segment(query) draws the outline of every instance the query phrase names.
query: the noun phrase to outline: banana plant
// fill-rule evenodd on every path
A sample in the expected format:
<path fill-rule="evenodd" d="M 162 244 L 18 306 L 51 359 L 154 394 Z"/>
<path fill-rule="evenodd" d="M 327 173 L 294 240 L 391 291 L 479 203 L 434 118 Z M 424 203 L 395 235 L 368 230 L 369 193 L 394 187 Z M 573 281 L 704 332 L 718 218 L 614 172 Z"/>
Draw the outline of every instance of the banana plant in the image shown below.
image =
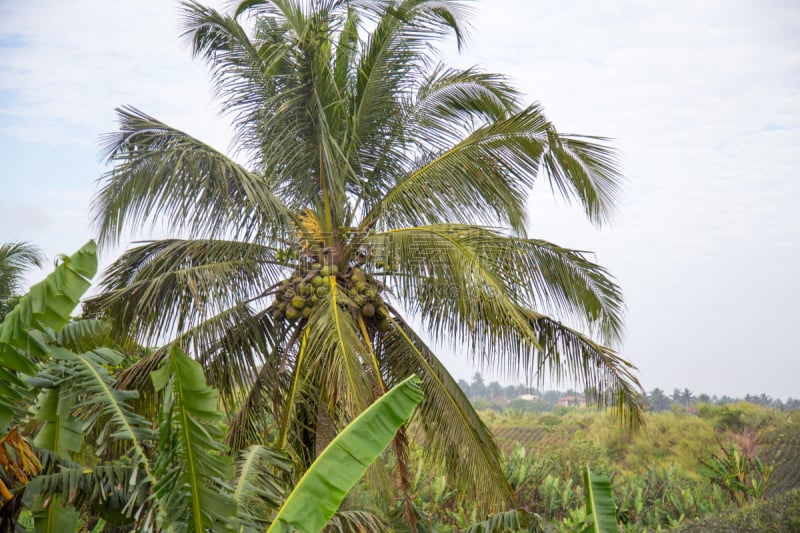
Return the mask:
<path fill-rule="evenodd" d="M 267 533 L 288 533 L 294 531 L 309 533 L 321 531 L 337 510 L 346 495 L 364 474 L 366 470 L 388 446 L 399 429 L 406 421 L 423 396 L 418 378 L 413 375 L 396 386 L 375 402 L 347 426 L 325 449 L 306 472 L 280 509 Z"/>
<path fill-rule="evenodd" d="M 616 515 L 616 507 L 609 477 L 594 473 L 588 466 L 583 469 L 583 478 L 586 507 L 586 516 L 582 533 L 616 533 L 618 529 Z"/>
<path fill-rule="evenodd" d="M 0 441 L 0 456 L 5 468 L 0 480 L 0 492 L 5 504 L 27 491 L 25 502 L 31 509 L 36 531 L 70 531 L 87 525 L 90 516 L 105 522 L 144 531 L 264 531 L 320 531 L 336 512 L 344 497 L 393 438 L 422 398 L 419 380 L 413 375 L 386 393 L 332 441 L 281 506 L 285 492 L 280 474 L 287 471 L 291 463 L 281 452 L 259 445 L 243 451 L 236 465 L 225 443 L 225 426 L 217 391 L 207 384 L 202 367 L 181 349 L 172 346 L 161 366 L 151 374 L 154 390 L 162 398 L 157 430 L 130 406 L 139 393 L 116 389 L 108 369 L 119 366 L 121 355 L 96 343 L 105 336 L 102 322 L 87 320 L 67 322 L 96 269 L 95 245 L 92 241 L 71 257 L 64 257 L 54 273 L 30 291 L 0 325 L 0 371 L 6 379 L 0 383 L 0 420 L 6 428 L 15 424 Z M 17 430 L 33 420 L 37 435 L 27 439 Z"/>
<path fill-rule="evenodd" d="M 38 375 L 41 364 L 51 358 L 54 336 L 68 323 L 69 317 L 83 294 L 90 287 L 90 280 L 97 271 L 96 244 L 90 241 L 70 257 L 62 256 L 54 272 L 41 282 L 34 285 L 29 291 L 0 322 L 0 435 L 0 461 L 3 465 L 0 481 L 0 505 L 18 508 L 19 498 L 31 480 L 41 472 L 42 464 L 31 444 L 18 429 L 16 425 L 26 421 L 28 412 L 36 400 L 39 387 L 30 381 Z M 45 421 L 39 443 L 58 445 L 64 450 L 66 440 L 52 430 L 58 428 L 49 412 L 54 399 L 51 394 L 40 399 L 39 418 Z M 13 518 L 17 511 L 9 513 Z"/>

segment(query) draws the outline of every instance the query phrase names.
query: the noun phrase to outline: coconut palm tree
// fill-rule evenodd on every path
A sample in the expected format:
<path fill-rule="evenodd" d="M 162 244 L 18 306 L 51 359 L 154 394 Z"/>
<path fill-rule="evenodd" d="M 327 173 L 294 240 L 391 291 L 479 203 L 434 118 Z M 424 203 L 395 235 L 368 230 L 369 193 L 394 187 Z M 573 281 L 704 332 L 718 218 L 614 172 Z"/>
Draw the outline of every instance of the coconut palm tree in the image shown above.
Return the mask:
<path fill-rule="evenodd" d="M 35 246 L 25 242 L 8 242 L 0 245 L 0 322 L 14 306 L 15 299 L 21 292 L 24 272 L 33 267 L 41 267 L 44 259 L 43 252 Z"/>
<path fill-rule="evenodd" d="M 339 429 L 397 382 L 416 372 L 425 395 L 413 427 L 394 441 L 403 486 L 408 477 L 404 459 L 406 439 L 420 439 L 431 462 L 443 464 L 462 495 L 491 508 L 501 508 L 511 499 L 493 438 L 435 352 L 441 348 L 513 376 L 568 378 L 583 382 L 601 404 L 612 404 L 620 415 L 636 424 L 642 412 L 640 390 L 632 365 L 615 353 L 622 329 L 623 297 L 607 271 L 578 252 L 527 235 L 525 202 L 535 182 L 544 179 L 559 196 L 579 202 L 592 223 L 607 222 L 620 192 L 615 153 L 602 138 L 560 134 L 537 105 L 526 105 L 505 78 L 476 69 L 451 69 L 437 62 L 434 44 L 452 35 L 462 45 L 468 12 L 463 3 L 449 0 L 247 0 L 230 15 L 190 2 L 183 5 L 184 24 L 195 55 L 208 62 L 223 111 L 234 121 L 235 150 L 231 156 L 134 108 L 119 109 L 120 130 L 108 136 L 104 147 L 110 167 L 92 204 L 101 243 L 111 244 L 145 224 L 162 223 L 174 237 L 141 243 L 125 252 L 108 270 L 92 307 L 113 317 L 118 332 L 135 333 L 141 342 L 179 344 L 201 363 L 230 417 L 229 443 L 234 451 L 265 439 L 290 452 L 302 471 Z M 160 349 L 125 371 L 119 386 L 143 388 L 166 351 Z"/>

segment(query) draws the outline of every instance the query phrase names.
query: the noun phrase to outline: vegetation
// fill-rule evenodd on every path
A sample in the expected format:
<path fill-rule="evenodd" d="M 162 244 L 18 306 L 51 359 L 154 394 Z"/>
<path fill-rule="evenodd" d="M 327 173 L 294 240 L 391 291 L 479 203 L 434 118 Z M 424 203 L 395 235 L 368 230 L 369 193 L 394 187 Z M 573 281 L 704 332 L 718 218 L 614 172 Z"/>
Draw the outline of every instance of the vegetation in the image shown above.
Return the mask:
<path fill-rule="evenodd" d="M 632 434 L 619 427 L 608 416 L 590 409 L 558 409 L 536 414 L 509 409 L 502 413 L 490 409 L 481 413 L 504 451 L 505 473 L 515 492 L 518 505 L 531 514 L 539 517 L 541 526 L 548 531 L 576 531 L 584 517 L 582 471 L 583 465 L 592 465 L 592 470 L 610 475 L 618 508 L 617 517 L 625 531 L 639 532 L 677 527 L 709 515 L 734 511 L 739 499 L 757 499 L 780 494 L 774 490 L 776 479 L 782 481 L 781 492 L 800 488 L 796 473 L 800 469 L 796 444 L 800 435 L 800 418 L 795 411 L 780 411 L 742 402 L 734 405 L 720 406 L 698 405 L 694 414 L 680 410 L 646 414 L 644 430 Z M 742 463 L 761 464 L 761 470 L 773 472 L 764 478 L 756 469 L 751 470 L 751 478 L 739 492 L 731 492 L 716 481 L 722 472 L 730 476 L 738 471 L 734 464 L 725 470 L 709 467 L 715 458 L 724 459 L 723 451 L 735 450 Z M 421 503 L 433 517 L 432 523 L 457 524 L 445 510 L 450 504 L 445 497 L 428 492 L 424 498 L 436 503 Z M 754 498 L 751 491 L 765 486 L 767 490 Z M 761 504 L 770 507 L 771 498 Z M 435 477 L 422 483 L 435 483 Z"/>
<path fill-rule="evenodd" d="M 800 531 L 800 490 L 794 490 L 776 497 L 762 504 L 753 504 L 737 510 L 712 516 L 689 523 L 675 531 L 682 533 L 700 533 L 711 531 L 746 533 L 760 533 L 770 531 L 792 533 Z"/>
<path fill-rule="evenodd" d="M 131 107 L 119 110 L 120 130 L 106 138 L 107 171 L 92 206 L 100 241 L 109 245 L 152 224 L 165 223 L 176 233 L 171 238 L 136 244 L 113 263 L 80 318 L 71 316 L 98 268 L 94 241 L 59 261 L 53 274 L 20 297 L 21 272 L 42 262 L 39 250 L 20 242 L 0 247 L 0 531 L 378 531 L 417 532 L 648 531 L 679 527 L 797 528 L 800 422 L 791 407 L 763 395 L 747 403 L 704 397 L 687 389 L 643 394 L 630 363 L 616 352 L 622 326 L 622 293 L 606 270 L 579 252 L 528 236 L 524 205 L 535 181 L 543 178 L 562 197 L 579 203 L 592 223 L 607 222 L 617 202 L 620 178 L 614 152 L 602 138 L 559 134 L 538 105 L 527 105 L 502 76 L 440 65 L 432 45 L 451 36 L 461 46 L 468 19 L 466 5 L 454 0 L 373 0 L 363 1 L 244 0 L 228 15 L 190 1 L 182 5 L 186 33 L 196 55 L 209 63 L 223 110 L 233 119 L 238 151 L 231 157 Z M 552 406 L 558 395 L 484 383 L 481 376 L 458 384 L 439 361 L 428 342 L 462 347 L 468 358 L 515 376 L 567 378 L 583 384 L 582 396 L 614 413 Z M 409 317 L 421 318 L 422 329 L 412 329 Z"/>
<path fill-rule="evenodd" d="M 0 449 L 0 493 L 4 499 L 0 515 L 2 530 L 16 529 L 25 506 L 36 531 L 75 531 L 97 520 L 101 528 L 110 523 L 132 530 L 212 531 L 255 530 L 271 523 L 269 531 L 320 531 L 332 517 L 350 489 L 393 438 L 423 396 L 414 375 L 391 389 L 346 427 L 319 456 L 272 518 L 282 493 L 275 488 L 287 463 L 276 451 L 256 445 L 244 452 L 236 470 L 223 442 L 225 432 L 216 391 L 207 386 L 200 365 L 174 346 L 160 368 L 150 374 L 161 401 L 158 431 L 130 408 L 136 393 L 114 389 L 107 367 L 119 364 L 120 356 L 106 347 L 86 347 L 94 335 L 94 321 L 67 322 L 96 267 L 95 244 L 90 242 L 72 257 L 66 258 L 53 274 L 30 291 L 0 324 L 0 363 L 4 373 L 2 414 L 4 435 Z M 32 445 L 18 431 L 18 427 L 36 427 Z M 17 402 L 7 403 L 14 391 Z"/>
<path fill-rule="evenodd" d="M 117 242 L 126 230 L 139 231 L 147 224 L 162 222 L 176 232 L 173 238 L 144 243 L 125 252 L 110 268 L 90 309 L 114 321 L 116 335 L 132 335 L 143 344 L 179 345 L 201 363 L 210 383 L 218 390 L 230 427 L 227 442 L 234 452 L 265 440 L 288 452 L 301 474 L 333 436 L 390 387 L 413 373 L 419 376 L 424 394 L 416 432 L 395 439 L 399 488 L 411 499 L 406 447 L 409 436 L 425 443 L 429 466 L 446 465 L 449 481 L 463 489 L 459 494 L 487 510 L 502 511 L 513 502 L 492 436 L 425 339 L 453 344 L 486 363 L 514 374 L 546 372 L 584 382 L 597 403 L 615 406 L 619 415 L 635 426 L 642 417 L 641 391 L 630 364 L 614 351 L 621 329 L 623 303 L 619 289 L 606 271 L 579 252 L 526 236 L 525 202 L 535 180 L 544 179 L 565 198 L 579 203 L 592 223 L 604 223 L 614 210 L 620 183 L 614 151 L 598 138 L 559 134 L 538 105 L 526 105 L 502 76 L 438 65 L 432 45 L 451 35 L 462 44 L 467 12 L 462 2 L 433 0 L 350 2 L 241 2 L 232 17 L 191 2 L 183 6 L 185 29 L 195 54 L 208 62 L 225 112 L 232 116 L 241 163 L 183 132 L 130 107 L 119 110 L 120 130 L 106 138 L 105 151 L 111 166 L 92 205 L 101 243 Z M 165 346 L 122 372 L 118 385 L 147 391 L 150 373 L 170 352 Z M 406 313 L 424 318 L 423 331 L 411 329 Z"/>
<path fill-rule="evenodd" d="M 44 257 L 42 251 L 29 243 L 21 242 L 13 242 L 0 245 L 0 321 L 2 321 L 11 309 L 18 303 L 18 299 L 22 290 L 22 282 L 25 271 L 33 267 L 41 267 Z"/>

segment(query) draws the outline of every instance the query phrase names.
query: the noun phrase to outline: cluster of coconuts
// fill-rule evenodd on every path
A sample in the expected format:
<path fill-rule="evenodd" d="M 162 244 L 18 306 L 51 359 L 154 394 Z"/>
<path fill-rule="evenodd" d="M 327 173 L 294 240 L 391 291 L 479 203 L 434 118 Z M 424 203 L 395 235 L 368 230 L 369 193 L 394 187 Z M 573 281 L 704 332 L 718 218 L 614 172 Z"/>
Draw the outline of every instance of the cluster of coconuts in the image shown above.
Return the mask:
<path fill-rule="evenodd" d="M 272 318 L 277 321 L 285 320 L 291 324 L 299 319 L 309 319 L 315 306 L 326 299 L 330 293 L 330 277 L 336 277 L 337 290 L 343 290 L 348 297 L 339 299 L 339 305 L 345 305 L 362 315 L 366 320 L 374 322 L 377 327 L 383 331 L 390 330 L 389 311 L 381 295 L 384 288 L 358 266 L 350 267 L 342 273 L 336 265 L 323 265 L 319 263 L 313 263 L 308 270 L 296 270 L 290 278 L 283 280 L 275 292 L 275 299 L 272 305 Z"/>

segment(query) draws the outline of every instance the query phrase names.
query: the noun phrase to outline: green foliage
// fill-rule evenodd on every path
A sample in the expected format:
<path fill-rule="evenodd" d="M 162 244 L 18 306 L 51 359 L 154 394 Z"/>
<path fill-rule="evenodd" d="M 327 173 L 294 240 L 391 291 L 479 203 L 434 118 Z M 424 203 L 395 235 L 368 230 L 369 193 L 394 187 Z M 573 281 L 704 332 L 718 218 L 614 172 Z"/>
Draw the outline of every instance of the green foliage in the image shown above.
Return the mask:
<path fill-rule="evenodd" d="M 232 531 L 231 517 L 236 515 L 236 504 L 224 482 L 233 478 L 234 466 L 231 458 L 225 454 L 223 416 L 218 407 L 218 397 L 216 391 L 207 386 L 201 366 L 178 348 L 173 348 L 165 365 L 151 374 L 156 392 L 163 391 L 163 407 L 159 422 L 160 431 L 157 461 L 153 472 L 156 479 L 153 489 L 159 502 L 160 526 L 181 531 L 195 531 L 200 533 L 210 528 L 215 531 Z"/>
<path fill-rule="evenodd" d="M 503 462 L 505 474 L 520 507 L 540 518 L 539 523 L 548 531 L 574 531 L 586 527 L 585 494 L 581 466 L 587 464 L 597 465 L 598 472 L 613 474 L 614 499 L 617 503 L 617 518 L 626 532 L 639 532 L 678 527 L 690 521 L 735 507 L 734 497 L 713 483 L 702 464 L 718 450 L 717 439 L 738 443 L 750 450 L 758 447 L 764 465 L 777 464 L 775 470 L 790 480 L 798 462 L 789 465 L 775 460 L 776 452 L 791 453 L 793 440 L 800 434 L 790 412 L 777 417 L 770 409 L 749 404 L 740 406 L 742 412 L 741 423 L 722 433 L 717 432 L 725 423 L 729 409 L 698 410 L 698 417 L 682 411 L 677 415 L 667 412 L 647 414 L 645 430 L 633 434 L 627 433 L 602 413 L 572 410 L 534 415 L 513 411 L 483 413 L 506 452 Z M 415 505 L 424 512 L 426 527 L 446 529 L 487 522 L 483 518 L 463 512 L 453 502 L 441 472 L 429 472 L 421 476 Z M 772 485 L 773 473 L 765 487 Z M 748 456 L 755 461 L 752 450 Z"/>
<path fill-rule="evenodd" d="M 735 446 L 724 447 L 721 443 L 719 451 L 703 462 L 703 466 L 709 471 L 708 475 L 711 482 L 719 486 L 733 497 L 739 507 L 747 503 L 765 498 L 769 479 L 775 468 L 773 463 L 762 461 L 757 455 L 753 457 L 743 453 Z"/>
<path fill-rule="evenodd" d="M 39 368 L 37 362 L 46 360 L 50 352 L 46 336 L 52 331 L 59 331 L 67 324 L 70 314 L 77 305 L 80 298 L 89 287 L 97 268 L 96 249 L 94 242 L 89 242 L 71 257 L 63 257 L 53 273 L 44 280 L 34 285 L 0 324 L 0 433 L 6 432 L 12 419 L 31 398 L 33 391 L 20 375 L 35 376 Z"/>
<path fill-rule="evenodd" d="M 636 426 L 644 408 L 634 367 L 617 353 L 624 309 L 621 291 L 607 271 L 583 253 L 527 236 L 525 221 L 527 197 L 537 179 L 547 180 L 558 195 L 577 202 L 593 224 L 608 222 L 619 197 L 621 179 L 614 150 L 602 138 L 560 134 L 538 105 L 528 105 L 502 76 L 439 64 L 434 44 L 453 36 L 461 43 L 470 12 L 462 1 L 404 0 L 396 2 L 241 2 L 230 15 L 190 1 L 182 5 L 183 24 L 194 54 L 208 63 L 224 111 L 232 118 L 238 150 L 251 155 L 244 164 L 154 117 L 128 107 L 118 110 L 120 129 L 104 139 L 109 169 L 91 206 L 101 243 L 112 243 L 151 224 L 164 223 L 183 237 L 143 243 L 126 251 L 110 268 L 91 307 L 114 321 L 114 332 L 146 345 L 166 342 L 185 348 L 202 366 L 209 384 L 217 389 L 230 427 L 228 442 L 234 453 L 271 439 L 292 458 L 298 474 L 309 467 L 319 449 L 392 385 L 415 373 L 424 392 L 417 429 L 407 437 L 426 445 L 428 469 L 445 465 L 449 483 L 459 487 L 457 497 L 486 511 L 502 511 L 511 501 L 494 439 L 456 383 L 423 338 L 469 347 L 485 364 L 534 377 L 538 373 L 584 382 L 600 405 L 613 407 L 622 420 Z M 120 380 L 128 387 L 147 391 L 150 373 L 168 354 L 162 349 L 132 366 Z M 396 466 L 402 491 L 410 485 L 402 445 Z M 423 317 L 426 336 L 412 330 L 400 309 Z"/>
<path fill-rule="evenodd" d="M 742 508 L 710 516 L 688 523 L 677 529 L 675 533 L 704 533 L 710 531 L 746 533 L 781 532 L 800 532 L 800 491 L 792 490 L 765 501 L 754 502 Z"/>
<path fill-rule="evenodd" d="M 297 530 L 303 533 L 313 533 L 321 530 L 334 514 L 346 495 L 363 475 L 367 468 L 384 450 L 391 441 L 399 428 L 404 424 L 423 397 L 418 377 L 411 376 L 396 386 L 369 407 L 341 432 L 334 439 L 304 474 L 275 517 L 268 531 L 277 533 Z"/>
<path fill-rule="evenodd" d="M 609 533 L 618 531 L 616 507 L 611 486 L 611 482 L 607 477 L 594 473 L 588 466 L 584 468 L 583 481 L 585 498 L 586 514 L 584 533 Z"/>
<path fill-rule="evenodd" d="M 9 311 L 15 307 L 20 297 L 22 279 L 25 271 L 32 267 L 41 266 L 44 258 L 43 253 L 36 247 L 26 242 L 11 242 L 0 245 L 0 322 L 2 322 Z"/>
<path fill-rule="evenodd" d="M 39 361 L 15 370 L 29 373 L 30 417 L 40 423 L 33 446 L 45 458 L 43 467 L 15 428 L 2 439 L 3 497 L 13 499 L 7 488 L 22 483 L 31 509 L 25 512 L 35 531 L 72 531 L 91 519 L 101 526 L 108 523 L 144 531 L 214 531 L 263 528 L 285 494 L 280 476 L 290 468 L 284 453 L 255 446 L 243 454 L 237 470 L 224 442 L 225 432 L 217 391 L 207 385 L 201 365 L 174 346 L 159 369 L 152 373 L 154 388 L 161 401 L 158 433 L 129 405 L 138 393 L 116 389 L 108 369 L 118 367 L 122 356 L 112 350 L 95 345 L 108 333 L 98 321 L 76 322 L 62 330 L 82 291 L 88 286 L 87 276 L 97 262 L 91 242 L 38 287 L 25 297 L 0 326 L 4 353 L 9 361 L 26 361 L 32 348 Z M 279 529 L 291 523 L 301 531 L 320 531 L 335 513 L 342 499 L 386 446 L 422 398 L 417 378 L 412 376 L 380 398 L 338 436 L 307 473 L 277 515 Z M 330 526 L 341 529 L 381 523 L 367 512 L 345 509 Z M 316 505 L 325 499 L 327 506 L 312 522 L 299 516 L 309 508 L 309 497 Z M 16 505 L 15 511 L 3 514 L 3 527 L 22 526 L 17 519 L 23 506 Z M 22 425 L 28 416 L 25 405 L 18 405 L 14 421 Z M 95 437 L 93 451 L 85 438 L 92 431 Z M 36 346 L 19 340 L 40 339 Z M 32 406 L 34 392 L 39 392 L 37 405 Z M 333 478 L 339 491 L 329 491 Z M 83 466 L 80 459 L 89 459 L 93 464 Z M 69 349 L 90 348 L 78 354 Z"/>

